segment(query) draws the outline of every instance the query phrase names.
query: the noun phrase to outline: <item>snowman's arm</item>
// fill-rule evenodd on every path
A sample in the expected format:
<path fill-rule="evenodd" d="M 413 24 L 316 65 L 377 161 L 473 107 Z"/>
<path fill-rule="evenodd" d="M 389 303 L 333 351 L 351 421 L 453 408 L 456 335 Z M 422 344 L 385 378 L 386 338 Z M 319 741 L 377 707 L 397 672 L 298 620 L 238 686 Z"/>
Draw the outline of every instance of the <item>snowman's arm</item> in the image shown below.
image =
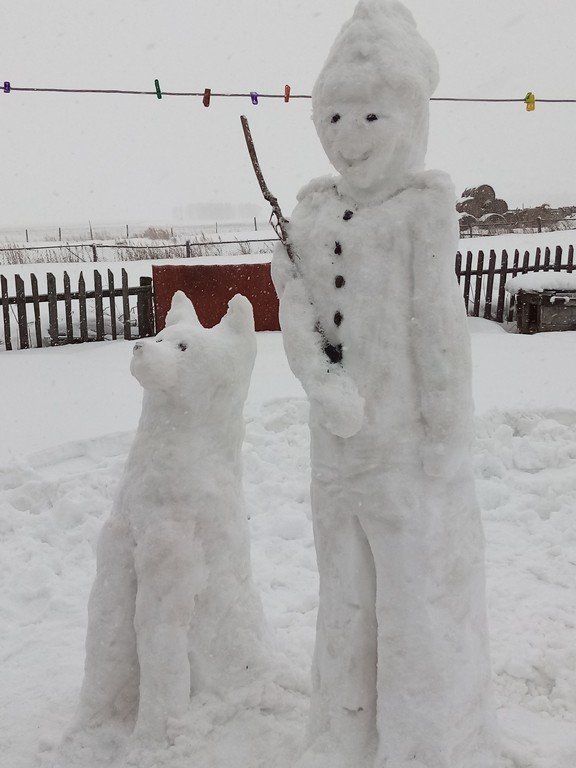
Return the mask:
<path fill-rule="evenodd" d="M 317 315 L 302 278 L 296 271 L 283 246 L 279 244 L 276 248 L 272 264 L 272 276 L 280 301 L 280 322 L 286 355 L 292 371 L 300 381 L 310 400 L 314 402 L 319 413 L 322 425 L 334 434 L 343 437 L 350 437 L 360 429 L 363 420 L 364 402 L 354 382 L 341 365 L 330 363 L 323 348 L 323 338 L 317 330 Z"/>
<path fill-rule="evenodd" d="M 473 405 L 471 389 L 471 371 L 470 344 L 463 303 L 454 271 L 454 258 L 457 248 L 458 237 L 452 200 L 445 190 L 436 190 L 420 208 L 415 242 L 412 336 L 419 382 L 421 413 L 425 429 L 424 458 L 429 474 L 446 476 L 455 472 L 468 452 L 473 435 Z"/>
<path fill-rule="evenodd" d="M 323 350 L 321 334 L 316 330 L 317 319 L 316 310 L 309 297 L 303 280 L 298 274 L 283 245 L 279 244 L 275 249 L 272 265 L 272 277 L 280 302 L 280 324 L 282 329 L 284 346 L 291 369 L 300 380 L 308 393 L 330 374 L 331 365 Z"/>

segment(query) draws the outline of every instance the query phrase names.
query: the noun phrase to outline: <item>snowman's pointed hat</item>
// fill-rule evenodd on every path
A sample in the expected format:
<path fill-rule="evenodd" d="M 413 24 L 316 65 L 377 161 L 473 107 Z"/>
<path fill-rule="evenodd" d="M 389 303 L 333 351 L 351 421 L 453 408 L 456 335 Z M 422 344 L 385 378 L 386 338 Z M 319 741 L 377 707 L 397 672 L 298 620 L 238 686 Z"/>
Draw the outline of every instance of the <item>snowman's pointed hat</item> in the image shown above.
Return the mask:
<path fill-rule="evenodd" d="M 359 0 L 351 19 L 343 26 L 330 51 L 313 91 L 313 104 L 330 102 L 337 94 L 338 84 L 369 82 L 375 84 L 381 83 L 424 99 L 429 99 L 437 86 L 439 77 L 437 57 L 431 47 L 419 34 L 413 16 L 405 6 L 396 0 Z"/>

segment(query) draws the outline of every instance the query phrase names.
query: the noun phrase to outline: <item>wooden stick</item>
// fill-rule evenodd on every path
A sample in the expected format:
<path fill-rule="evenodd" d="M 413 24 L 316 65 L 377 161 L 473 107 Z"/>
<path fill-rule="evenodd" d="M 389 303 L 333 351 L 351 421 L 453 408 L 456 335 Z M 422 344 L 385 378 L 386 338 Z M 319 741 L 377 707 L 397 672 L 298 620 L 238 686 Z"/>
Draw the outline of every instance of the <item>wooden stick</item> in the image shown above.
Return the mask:
<path fill-rule="evenodd" d="M 247 118 L 241 115 L 241 121 L 248 150 L 255 174 L 264 197 L 270 204 L 277 223 L 275 230 L 284 246 L 298 276 L 304 278 L 298 264 L 300 257 L 293 248 L 289 240 L 287 229 L 288 221 L 283 215 L 277 199 L 270 191 L 264 178 L 256 152 Z M 340 364 L 342 359 L 341 348 L 336 348 L 328 342 L 326 334 L 320 322 L 316 321 L 315 330 L 320 336 L 323 350 L 331 362 L 336 362 Z M 339 359 L 332 359 L 332 353 L 336 354 Z M 310 296 L 309 296 L 310 305 L 315 305 Z"/>
<path fill-rule="evenodd" d="M 289 240 L 287 229 L 288 222 L 282 212 L 277 199 L 270 191 L 264 178 L 256 152 L 249 125 L 247 118 L 242 115 L 241 120 L 243 131 L 252 165 L 262 193 L 264 198 L 271 205 L 277 224 L 274 228 L 285 247 L 289 257 L 294 264 L 300 258 L 294 250 Z"/>

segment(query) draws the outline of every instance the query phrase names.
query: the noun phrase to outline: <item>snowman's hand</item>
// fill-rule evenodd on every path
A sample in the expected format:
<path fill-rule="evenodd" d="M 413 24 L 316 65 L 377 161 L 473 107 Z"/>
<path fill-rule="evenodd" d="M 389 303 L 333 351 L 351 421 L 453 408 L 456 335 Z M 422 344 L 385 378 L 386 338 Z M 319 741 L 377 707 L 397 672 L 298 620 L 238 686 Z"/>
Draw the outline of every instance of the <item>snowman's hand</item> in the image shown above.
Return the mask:
<path fill-rule="evenodd" d="M 359 393 L 353 381 L 343 373 L 335 372 L 316 386 L 312 387 L 309 393 L 310 400 L 314 401 L 320 425 L 336 436 L 343 438 L 349 438 L 355 435 L 363 425 L 365 400 Z"/>
<path fill-rule="evenodd" d="M 458 472 L 462 464 L 465 457 L 465 446 L 459 444 L 453 445 L 449 445 L 441 443 L 424 443 L 421 449 L 421 455 L 425 473 L 430 477 L 449 480 L 453 478 Z"/>

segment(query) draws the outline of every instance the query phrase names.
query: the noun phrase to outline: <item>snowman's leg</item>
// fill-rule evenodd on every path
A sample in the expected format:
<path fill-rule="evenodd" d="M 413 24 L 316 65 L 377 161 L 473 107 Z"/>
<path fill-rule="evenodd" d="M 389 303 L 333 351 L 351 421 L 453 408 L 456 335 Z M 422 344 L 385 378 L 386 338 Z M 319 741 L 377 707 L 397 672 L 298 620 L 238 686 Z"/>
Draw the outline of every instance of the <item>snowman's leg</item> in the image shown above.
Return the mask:
<path fill-rule="evenodd" d="M 443 484 L 419 478 L 418 468 L 408 467 L 404 476 L 394 479 L 390 475 L 379 491 L 384 514 L 362 520 L 375 557 L 377 580 L 378 664 L 378 696 L 377 719 L 379 746 L 375 768 L 393 765 L 399 768 L 475 768 L 497 764 L 490 740 L 492 723 L 485 716 L 483 700 L 489 687 L 489 670 L 483 646 L 485 628 L 482 611 L 474 603 L 484 593 L 476 573 L 482 573 L 481 552 L 481 532 L 478 525 L 468 528 L 464 522 L 470 504 L 463 493 L 454 500 Z"/>
<path fill-rule="evenodd" d="M 320 512 L 314 518 L 314 532 L 320 579 L 320 588 L 316 643 L 313 666 L 313 689 L 309 730 L 309 741 L 314 765 L 313 753 L 324 753 L 342 757 L 342 765 L 362 765 L 375 734 L 376 671 L 375 570 L 370 546 L 355 513 L 339 514 L 333 488 L 313 486 L 314 509 Z M 349 763 L 353 755 L 356 762 Z"/>
<path fill-rule="evenodd" d="M 135 633 L 133 624 L 136 592 L 136 577 L 133 560 L 134 545 L 128 526 L 122 522 L 111 518 L 104 526 L 98 543 L 97 573 L 88 604 L 88 625 L 86 647 L 85 674 L 80 696 L 80 703 L 71 731 L 87 727 L 95 727 L 114 719 L 127 720 L 134 716 L 137 708 L 139 675 Z"/>
<path fill-rule="evenodd" d="M 368 517 L 362 521 L 376 559 L 377 587 L 376 607 L 378 627 L 377 725 L 379 744 L 375 768 L 393 765 L 402 768 L 452 768 L 451 739 L 453 720 L 459 715 L 451 705 L 451 694 L 447 682 L 451 675 L 450 667 L 458 661 L 451 653 L 451 645 L 456 640 L 448 613 L 439 610 L 446 587 L 441 574 L 449 565 L 453 555 L 445 545 L 441 531 L 435 530 L 434 522 L 438 515 L 432 489 L 418 479 L 418 468 L 407 467 L 406 476 L 414 478 L 411 483 L 390 473 L 380 489 L 382 515 Z"/>
<path fill-rule="evenodd" d="M 140 701 L 135 734 L 140 739 L 165 740 L 168 718 L 181 718 L 187 711 L 190 698 L 190 665 L 188 655 L 188 634 L 202 570 L 193 537 L 193 526 L 179 525 L 168 521 L 150 527 L 138 545 L 135 560 L 138 583 L 136 603 L 135 623 L 140 671 Z"/>

